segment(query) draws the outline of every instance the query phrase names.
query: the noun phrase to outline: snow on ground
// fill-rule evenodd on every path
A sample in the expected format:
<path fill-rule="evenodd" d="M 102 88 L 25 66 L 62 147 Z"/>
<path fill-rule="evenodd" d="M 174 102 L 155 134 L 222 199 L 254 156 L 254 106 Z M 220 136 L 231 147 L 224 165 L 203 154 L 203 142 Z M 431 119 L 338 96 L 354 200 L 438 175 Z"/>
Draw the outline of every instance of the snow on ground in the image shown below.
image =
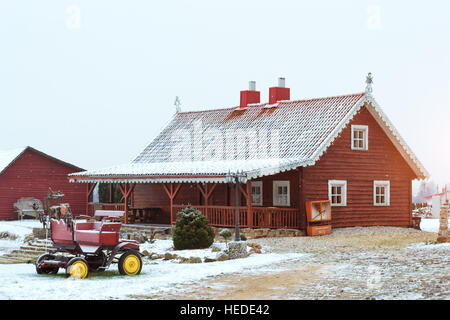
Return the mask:
<path fill-rule="evenodd" d="M 421 221 L 420 227 L 422 231 L 438 233 L 439 229 L 439 219 L 435 218 L 422 218 Z M 450 218 L 449 220 L 449 225 L 450 223 Z"/>
<path fill-rule="evenodd" d="M 15 240 L 7 239 L 0 239 L 0 255 L 7 253 L 15 249 L 17 249 L 23 244 L 24 238 L 28 235 L 32 233 L 32 228 L 43 226 L 40 222 L 36 220 L 18 220 L 14 221 L 0 221 L 0 233 L 6 232 L 11 235 L 15 236 L 16 238 Z"/>
<path fill-rule="evenodd" d="M 171 261 L 155 260 L 148 264 L 144 264 L 141 275 L 132 277 L 119 275 L 117 271 L 117 265 L 113 265 L 110 270 L 103 273 L 92 273 L 87 279 L 79 280 L 65 278 L 64 270 L 60 270 L 58 275 L 37 275 L 33 264 L 0 265 L 0 299 L 125 299 L 140 296 L 150 296 L 156 293 L 172 292 L 173 290 L 182 291 L 185 284 L 194 284 L 198 281 L 220 275 L 224 275 L 237 273 L 241 274 L 256 274 L 279 270 L 278 263 L 302 259 L 308 255 L 295 253 L 279 254 L 272 253 L 270 254 L 254 254 L 246 258 L 218 262 L 191 264 L 181 264 Z"/>
<path fill-rule="evenodd" d="M 212 247 L 216 247 L 224 251 L 227 247 L 224 242 L 215 242 L 210 248 L 206 249 L 180 250 L 174 250 L 172 240 L 155 240 L 155 242 L 153 243 L 146 242 L 146 243 L 140 245 L 140 250 L 142 253 L 145 249 L 150 253 L 164 254 L 165 253 L 175 254 L 180 257 L 188 258 L 192 257 L 207 258 L 216 258 L 219 252 L 212 251 Z M 251 248 L 247 246 L 247 249 L 249 252 Z M 262 248 L 262 253 L 264 253 L 264 248 Z"/>
<path fill-rule="evenodd" d="M 253 254 L 247 258 L 209 263 L 181 264 L 176 260 L 150 260 L 145 257 L 141 275 L 132 277 L 122 276 L 117 272 L 117 265 L 112 265 L 110 270 L 103 273 L 93 273 L 85 280 L 66 279 L 63 269 L 56 275 L 37 275 L 33 264 L 0 265 L 0 299 L 118 299 L 167 298 L 174 294 L 184 295 L 190 299 L 197 288 L 206 296 L 210 290 L 227 290 L 222 288 L 226 284 L 216 280 L 228 276 L 239 283 L 240 279 L 281 274 L 282 270 L 291 270 L 303 285 L 285 289 L 275 281 L 279 278 L 268 278 L 268 285 L 278 285 L 281 299 L 332 299 L 336 298 L 351 299 L 431 299 L 448 298 L 448 264 L 450 244 L 426 244 L 432 235 L 414 229 L 383 227 L 336 229 L 333 235 L 322 237 L 278 238 L 258 239 L 264 250 L 262 254 Z M 160 254 L 168 252 L 183 257 L 215 258 L 217 254 L 211 248 L 200 250 L 174 250 L 172 240 L 157 240 L 153 243 L 141 244 L 141 249 Z M 5 231 L 18 235 L 18 240 L 0 240 L 0 248 L 13 247 L 20 244 L 24 237 L 40 224 L 36 220 L 0 222 L 0 232 Z M 438 232 L 439 219 L 422 219 L 421 229 L 428 232 Z M 225 243 L 213 243 L 223 251 L 226 247 Z M 375 289 L 369 286 L 375 280 Z"/>
<path fill-rule="evenodd" d="M 32 219 L 34 220 L 24 220 L 4 221 L 0 221 L 0 233 L 3 232 L 8 232 L 8 233 L 16 235 L 18 237 L 23 238 L 27 235 L 32 233 L 32 229 L 35 228 L 40 227 L 43 225 L 37 220 Z"/>

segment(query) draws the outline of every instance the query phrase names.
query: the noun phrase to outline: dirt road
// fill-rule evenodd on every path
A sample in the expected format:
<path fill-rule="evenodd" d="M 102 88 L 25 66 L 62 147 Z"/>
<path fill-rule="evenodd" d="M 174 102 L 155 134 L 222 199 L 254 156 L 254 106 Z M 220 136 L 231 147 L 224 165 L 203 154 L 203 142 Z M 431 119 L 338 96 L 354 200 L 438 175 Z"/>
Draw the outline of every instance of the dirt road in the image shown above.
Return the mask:
<path fill-rule="evenodd" d="M 329 236 L 314 238 L 307 237 L 293 238 L 268 238 L 256 240 L 269 252 L 297 252 L 308 254 L 302 259 L 278 264 L 275 272 L 258 273 L 256 269 L 254 275 L 245 275 L 236 274 L 216 277 L 200 283 L 190 284 L 166 294 L 143 296 L 132 296 L 132 298 L 165 299 L 450 299 L 450 245 L 425 244 L 436 239 L 435 234 L 408 229 L 377 227 L 371 228 L 352 228 L 338 230 Z"/>

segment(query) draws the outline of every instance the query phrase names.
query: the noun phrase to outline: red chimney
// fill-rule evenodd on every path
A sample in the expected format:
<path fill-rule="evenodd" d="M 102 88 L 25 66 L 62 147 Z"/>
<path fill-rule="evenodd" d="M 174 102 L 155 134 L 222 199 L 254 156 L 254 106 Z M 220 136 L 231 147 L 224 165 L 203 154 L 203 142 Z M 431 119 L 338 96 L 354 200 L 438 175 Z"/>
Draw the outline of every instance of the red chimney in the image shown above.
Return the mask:
<path fill-rule="evenodd" d="M 278 80 L 278 86 L 269 88 L 269 104 L 274 104 L 279 101 L 284 100 L 290 100 L 290 89 L 285 87 L 285 78 L 280 77 Z"/>
<path fill-rule="evenodd" d="M 240 104 L 239 109 L 242 109 L 246 107 L 250 104 L 260 103 L 260 92 L 255 89 L 256 85 L 256 81 L 250 81 L 249 84 L 249 90 L 245 90 L 240 92 Z"/>

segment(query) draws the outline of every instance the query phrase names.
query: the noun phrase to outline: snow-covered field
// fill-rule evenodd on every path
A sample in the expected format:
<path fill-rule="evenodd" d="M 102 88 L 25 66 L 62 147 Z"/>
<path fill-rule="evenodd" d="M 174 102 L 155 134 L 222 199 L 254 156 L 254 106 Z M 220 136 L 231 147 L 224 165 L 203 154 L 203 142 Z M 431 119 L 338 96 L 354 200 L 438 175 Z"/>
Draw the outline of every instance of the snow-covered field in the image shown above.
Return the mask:
<path fill-rule="evenodd" d="M 425 239 L 434 239 L 433 235 L 411 229 L 386 227 L 336 229 L 330 237 L 270 238 L 256 240 L 263 245 L 262 254 L 255 254 L 243 259 L 203 263 L 182 264 L 175 260 L 151 260 L 145 257 L 141 275 L 132 277 L 122 276 L 118 273 L 116 264 L 104 273 L 93 273 L 85 280 L 67 279 L 62 269 L 57 275 L 37 275 L 33 264 L 0 264 L 0 299 L 113 299 L 168 298 L 228 298 L 222 294 L 236 287 L 234 294 L 247 293 L 240 298 L 299 299 L 309 298 L 314 299 L 363 299 L 367 298 L 386 299 L 428 299 L 449 297 L 448 269 L 450 244 L 425 244 Z M 16 240 L 0 240 L 0 255 L 21 245 L 24 238 L 40 225 L 37 221 L 0 221 L 0 231 L 16 235 Z M 158 254 L 171 253 L 183 257 L 214 258 L 218 254 L 210 249 L 174 251 L 172 240 L 156 240 L 155 242 L 142 244 L 140 250 Z M 424 231 L 437 233 L 439 226 L 439 219 L 422 219 L 421 227 Z M 226 247 L 224 243 L 215 243 L 222 251 Z M 375 281 L 375 289 L 368 285 L 371 280 Z"/>
<path fill-rule="evenodd" d="M 117 265 L 112 265 L 111 269 L 102 273 L 91 273 L 87 279 L 79 280 L 66 278 L 63 269 L 56 275 L 37 275 L 33 264 L 0 264 L 0 299 L 126 299 L 138 296 L 150 296 L 154 294 L 163 294 L 174 290 L 182 292 L 185 285 L 194 284 L 201 280 L 217 276 L 237 273 L 250 275 L 275 270 L 277 264 L 304 258 L 307 254 L 291 253 L 280 254 L 274 253 L 267 254 L 254 254 L 247 258 L 217 262 L 190 264 L 181 264 L 176 260 L 150 260 L 145 257 L 141 275 L 133 277 L 121 276 L 117 270 Z M 0 241 L 1 254 L 19 247 L 27 235 L 32 233 L 33 227 L 39 227 L 40 223 L 34 220 L 25 220 L 23 221 L 0 221 L 0 232 L 6 232 L 16 236 L 17 240 L 9 240 L 5 239 Z M 174 251 L 172 240 L 157 240 L 153 243 L 146 243 L 141 245 L 141 251 L 163 254 L 167 252 L 183 257 L 215 258 L 218 253 L 210 249 L 198 250 L 186 250 Z M 214 245 L 222 250 L 226 248 L 225 243 L 215 243 Z"/>
<path fill-rule="evenodd" d="M 32 229 L 37 227 L 41 227 L 43 225 L 37 220 L 32 219 L 34 220 L 25 220 L 19 221 L 21 220 L 7 221 L 0 221 L 0 233 L 3 232 L 7 232 L 11 234 L 14 234 L 19 237 L 23 238 L 27 235 L 32 233 Z"/>
<path fill-rule="evenodd" d="M 39 227 L 43 224 L 36 220 L 24 220 L 22 221 L 0 221 L 0 234 L 6 232 L 11 235 L 15 236 L 16 240 L 6 239 L 0 239 L 0 255 L 11 251 L 20 247 L 23 243 L 24 238 L 28 235 L 32 233 L 32 228 Z"/>
<path fill-rule="evenodd" d="M 103 273 L 91 274 L 86 280 L 66 279 L 62 270 L 56 275 L 37 275 L 34 266 L 30 264 L 8 265 L 0 265 L 0 299 L 127 299 L 142 295 L 145 296 L 160 295 L 174 290 L 183 292 L 183 285 L 194 284 L 201 280 L 216 276 L 236 273 L 249 275 L 273 271 L 278 263 L 301 259 L 306 255 L 294 253 L 290 254 L 255 254 L 247 258 L 218 262 L 191 264 L 181 264 L 169 261 L 157 260 L 143 266 L 141 275 L 132 277 L 119 275 L 115 265 L 111 266 L 113 271 L 107 271 Z"/>

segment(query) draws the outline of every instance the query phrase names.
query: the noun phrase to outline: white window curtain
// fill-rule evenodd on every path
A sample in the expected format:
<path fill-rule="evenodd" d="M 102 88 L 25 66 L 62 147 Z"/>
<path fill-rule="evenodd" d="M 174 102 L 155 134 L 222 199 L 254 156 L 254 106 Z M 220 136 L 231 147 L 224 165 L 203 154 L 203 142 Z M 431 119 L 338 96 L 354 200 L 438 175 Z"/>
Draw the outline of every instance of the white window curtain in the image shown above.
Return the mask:
<path fill-rule="evenodd" d="M 290 206 L 290 182 L 288 181 L 274 181 L 273 184 L 273 205 L 276 206 Z"/>
<path fill-rule="evenodd" d="M 257 206 L 262 206 L 263 204 L 263 186 L 262 181 L 253 181 L 251 182 L 252 196 L 252 205 Z"/>

